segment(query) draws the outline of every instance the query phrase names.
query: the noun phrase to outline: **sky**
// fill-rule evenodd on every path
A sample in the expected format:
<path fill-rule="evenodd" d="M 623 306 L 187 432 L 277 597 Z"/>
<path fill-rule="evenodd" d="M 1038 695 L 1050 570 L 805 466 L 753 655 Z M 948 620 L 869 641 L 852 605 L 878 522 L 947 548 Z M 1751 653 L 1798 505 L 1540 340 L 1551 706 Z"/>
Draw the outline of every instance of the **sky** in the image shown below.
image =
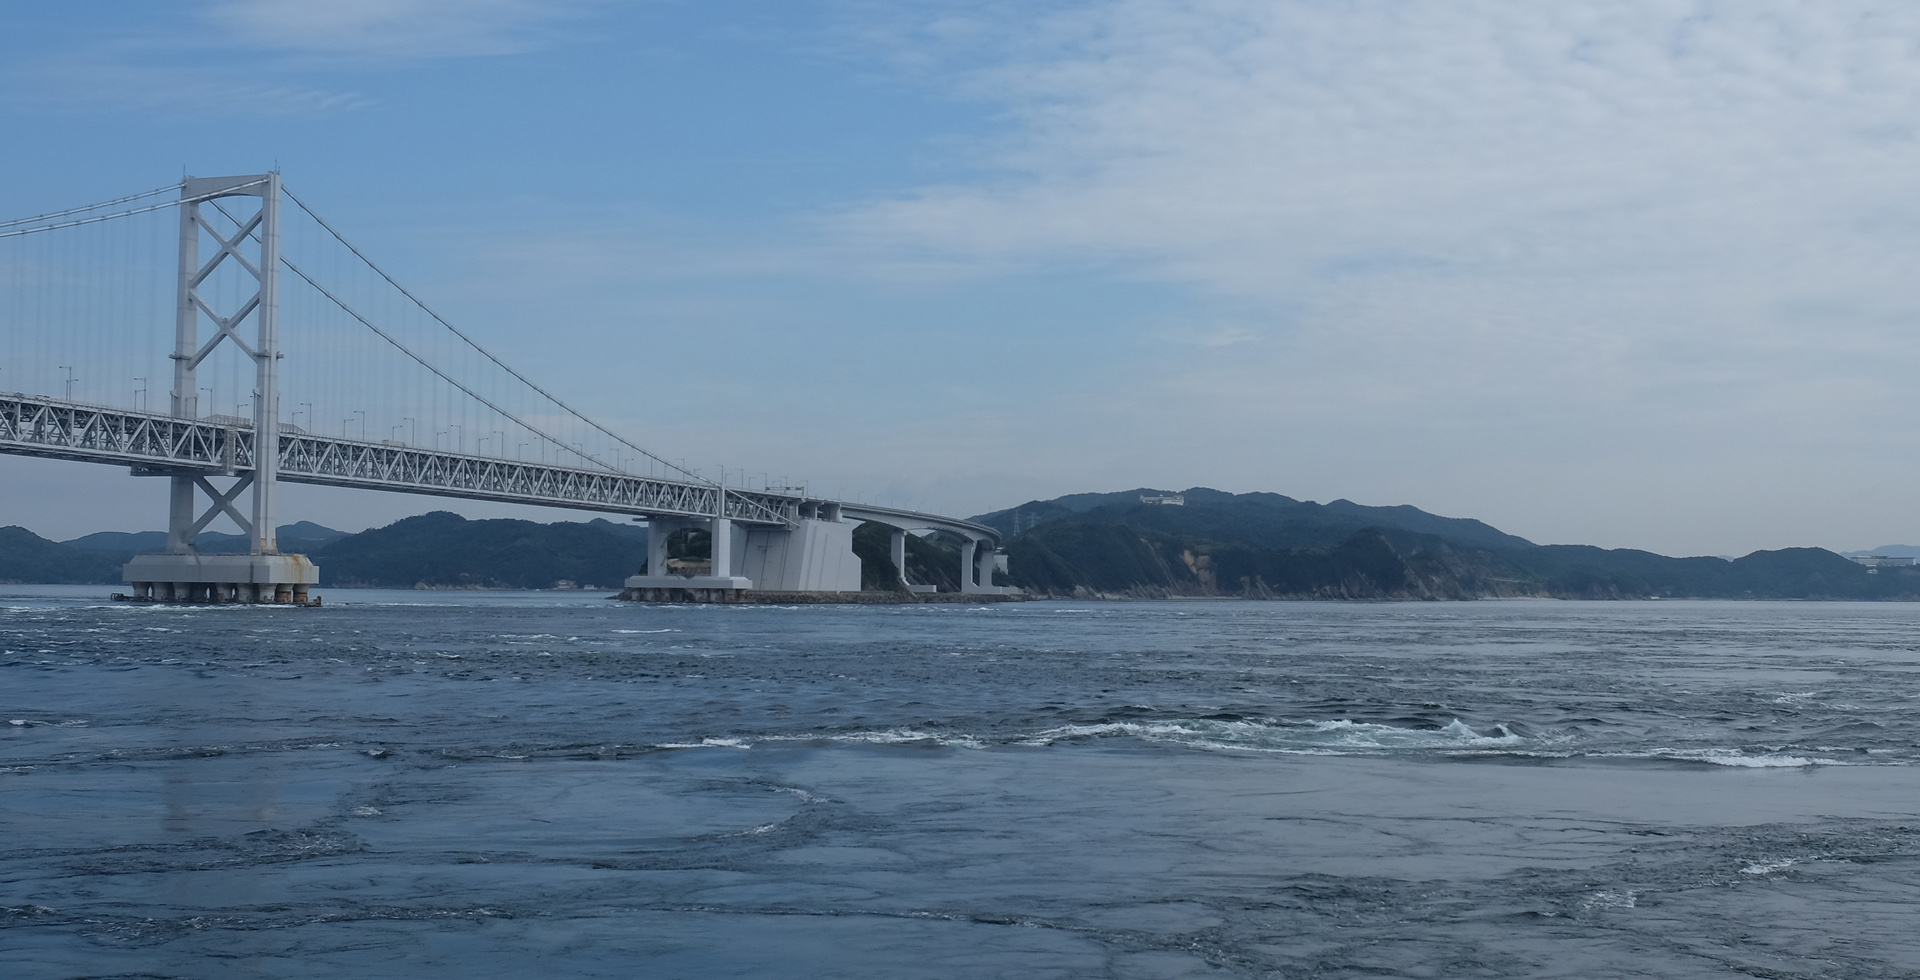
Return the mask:
<path fill-rule="evenodd" d="M 288 184 L 452 321 L 632 440 L 666 456 L 806 479 L 813 490 L 964 516 L 1073 492 L 1203 486 L 1472 516 L 1533 540 L 1708 555 L 1807 545 L 1849 549 L 1920 539 L 1920 442 L 1910 381 L 1920 369 L 1920 6 L 1859 0 L 1083 0 L 540 0 L 206 0 L 166 4 L 75 0 L 0 6 L 0 219 L 105 199 L 196 175 L 282 170 Z M 109 467 L 0 457 L 5 522 L 57 537 L 164 526 L 164 492 Z M 353 530 L 432 509 L 555 520 L 584 515 L 289 486 L 280 515 Z"/>

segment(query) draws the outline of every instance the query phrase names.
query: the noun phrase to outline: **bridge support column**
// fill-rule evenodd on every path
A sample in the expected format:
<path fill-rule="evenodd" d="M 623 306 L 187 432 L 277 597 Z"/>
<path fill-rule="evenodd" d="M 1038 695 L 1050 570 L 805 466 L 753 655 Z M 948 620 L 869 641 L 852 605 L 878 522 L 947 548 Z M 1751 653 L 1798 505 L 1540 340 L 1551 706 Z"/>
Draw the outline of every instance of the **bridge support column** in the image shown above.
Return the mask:
<path fill-rule="evenodd" d="M 668 540 L 672 534 L 698 520 L 655 516 L 648 519 L 647 568 L 645 574 L 630 576 L 625 580 L 622 598 L 649 601 L 676 602 L 735 602 L 740 592 L 755 587 L 752 579 L 732 574 L 732 521 L 717 516 L 708 519 L 711 544 L 709 574 L 690 577 L 667 572 Z"/>
<path fill-rule="evenodd" d="M 195 535 L 195 482 L 192 476 L 174 475 L 169 480 L 170 497 L 167 554 L 190 554 L 193 550 L 193 539 Z"/>
<path fill-rule="evenodd" d="M 666 562 L 668 558 L 668 540 L 679 525 L 665 518 L 653 517 L 648 520 L 648 545 L 645 574 L 649 576 L 661 576 L 666 574 Z"/>
<path fill-rule="evenodd" d="M 725 578 L 731 576 L 732 542 L 732 521 L 724 517 L 715 516 L 710 522 L 710 575 L 717 578 Z"/>
<path fill-rule="evenodd" d="M 960 593 L 971 593 L 977 591 L 974 580 L 975 570 L 975 554 L 977 547 L 977 542 L 970 537 L 963 540 L 960 547 L 960 562 L 959 575 Z"/>
<path fill-rule="evenodd" d="M 993 574 L 999 564 L 999 556 L 990 539 L 977 539 L 969 537 L 961 544 L 961 592 L 972 594 L 1005 594 L 1011 591 L 993 584 Z"/>
<path fill-rule="evenodd" d="M 911 587 L 906 574 L 906 531 L 895 527 L 891 532 L 891 541 L 890 556 L 896 570 L 900 587 L 910 591 Z"/>

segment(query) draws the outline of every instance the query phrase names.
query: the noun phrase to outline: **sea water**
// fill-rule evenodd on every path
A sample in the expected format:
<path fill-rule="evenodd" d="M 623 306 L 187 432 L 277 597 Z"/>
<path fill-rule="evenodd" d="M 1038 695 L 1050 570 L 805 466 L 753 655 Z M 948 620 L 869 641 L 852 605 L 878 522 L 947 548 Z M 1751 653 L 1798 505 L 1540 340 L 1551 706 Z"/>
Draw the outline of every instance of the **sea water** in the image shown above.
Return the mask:
<path fill-rule="evenodd" d="M 630 605 L 595 594 L 327 591 L 324 609 L 146 607 L 100 601 L 101 589 L 0 587 L 0 977 L 454 977 L 1888 977 L 1920 974 L 1920 605 L 1737 602 L 1369 604 L 1170 602 L 780 608 Z"/>

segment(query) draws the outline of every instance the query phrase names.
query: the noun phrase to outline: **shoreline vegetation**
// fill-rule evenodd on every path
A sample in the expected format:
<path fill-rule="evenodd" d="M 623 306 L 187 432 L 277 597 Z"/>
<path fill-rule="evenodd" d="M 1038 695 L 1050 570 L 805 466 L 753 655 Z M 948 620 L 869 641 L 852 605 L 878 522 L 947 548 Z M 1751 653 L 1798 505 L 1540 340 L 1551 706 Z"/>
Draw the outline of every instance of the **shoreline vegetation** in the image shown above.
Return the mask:
<path fill-rule="evenodd" d="M 1796 548 L 1755 552 L 1740 558 L 1669 557 L 1638 550 L 1535 544 L 1476 520 L 1440 517 L 1409 506 L 1369 507 L 1342 500 L 1324 504 L 1265 493 L 1231 494 L 1200 487 L 1174 492 L 1146 488 L 1118 493 L 1077 494 L 976 516 L 1006 535 L 1011 571 L 997 579 L 1039 598 L 1110 599 L 1238 599 L 1386 601 L 1500 599 L 1768 599 L 1920 601 L 1920 567 L 1870 569 L 1826 549 Z M 471 521 L 449 512 L 432 512 L 352 535 L 303 521 L 278 529 L 283 550 L 307 554 L 320 564 L 326 586 L 443 590 L 541 589 L 614 591 L 644 563 L 646 530 L 605 519 L 547 524 L 507 519 Z M 119 584 L 119 567 L 135 554 L 164 550 L 164 532 L 103 532 L 58 543 L 13 525 L 0 528 L 0 583 Z M 913 581 L 955 591 L 959 549 L 951 542 L 909 535 L 906 572 Z M 865 524 L 853 536 L 867 592 L 892 592 L 897 581 L 886 528 Z M 703 559 L 706 535 L 698 532 L 674 539 L 672 558 Z M 239 535 L 202 534 L 201 547 L 209 553 L 244 550 Z"/>
<path fill-rule="evenodd" d="M 1265 493 L 1231 494 L 1204 488 L 1174 492 L 1145 488 L 1121 493 L 1085 494 L 1034 502 L 975 518 L 1008 533 L 1012 582 L 1040 595 L 1065 598 L 1238 598 L 1356 600 L 1456 600 L 1490 598 L 1617 599 L 1673 598 L 1738 599 L 1920 600 L 1920 568 L 1867 568 L 1825 548 L 1795 548 L 1756 552 L 1740 558 L 1668 557 L 1644 551 L 1576 545 L 1539 545 L 1476 520 L 1440 517 L 1409 506 L 1369 507 L 1342 500 L 1324 504 Z"/>

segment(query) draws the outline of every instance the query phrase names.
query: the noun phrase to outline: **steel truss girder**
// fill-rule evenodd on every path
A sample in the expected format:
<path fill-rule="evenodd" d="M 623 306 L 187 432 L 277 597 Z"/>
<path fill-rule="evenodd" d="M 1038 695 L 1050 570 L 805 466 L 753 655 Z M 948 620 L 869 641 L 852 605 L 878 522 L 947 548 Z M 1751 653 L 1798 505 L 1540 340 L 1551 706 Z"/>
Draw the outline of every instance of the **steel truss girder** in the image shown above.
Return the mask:
<path fill-rule="evenodd" d="M 279 479 L 289 482 L 402 492 L 645 516 L 712 518 L 719 489 L 715 486 L 317 436 L 283 429 L 279 438 Z M 123 465 L 141 475 L 248 476 L 254 472 L 254 435 L 252 425 L 180 418 L 16 394 L 0 396 L 0 453 Z M 727 488 L 725 517 L 742 524 L 780 526 L 798 522 L 803 504 L 828 502 L 800 496 Z M 953 518 L 874 506 L 846 504 L 849 517 L 897 526 L 944 529 L 998 545 L 999 531 Z M 222 496 L 204 485 L 202 489 L 217 500 Z"/>
<path fill-rule="evenodd" d="M 279 479 L 289 482 L 383 490 L 618 513 L 705 518 L 716 514 L 718 486 L 395 446 L 284 431 L 279 437 Z M 250 425 L 181 418 L 100 407 L 35 396 L 0 395 L 0 452 L 90 462 L 128 465 L 144 475 L 243 475 L 254 471 L 254 431 Z M 727 488 L 724 516 L 741 524 L 782 525 L 797 522 L 803 497 Z"/>

